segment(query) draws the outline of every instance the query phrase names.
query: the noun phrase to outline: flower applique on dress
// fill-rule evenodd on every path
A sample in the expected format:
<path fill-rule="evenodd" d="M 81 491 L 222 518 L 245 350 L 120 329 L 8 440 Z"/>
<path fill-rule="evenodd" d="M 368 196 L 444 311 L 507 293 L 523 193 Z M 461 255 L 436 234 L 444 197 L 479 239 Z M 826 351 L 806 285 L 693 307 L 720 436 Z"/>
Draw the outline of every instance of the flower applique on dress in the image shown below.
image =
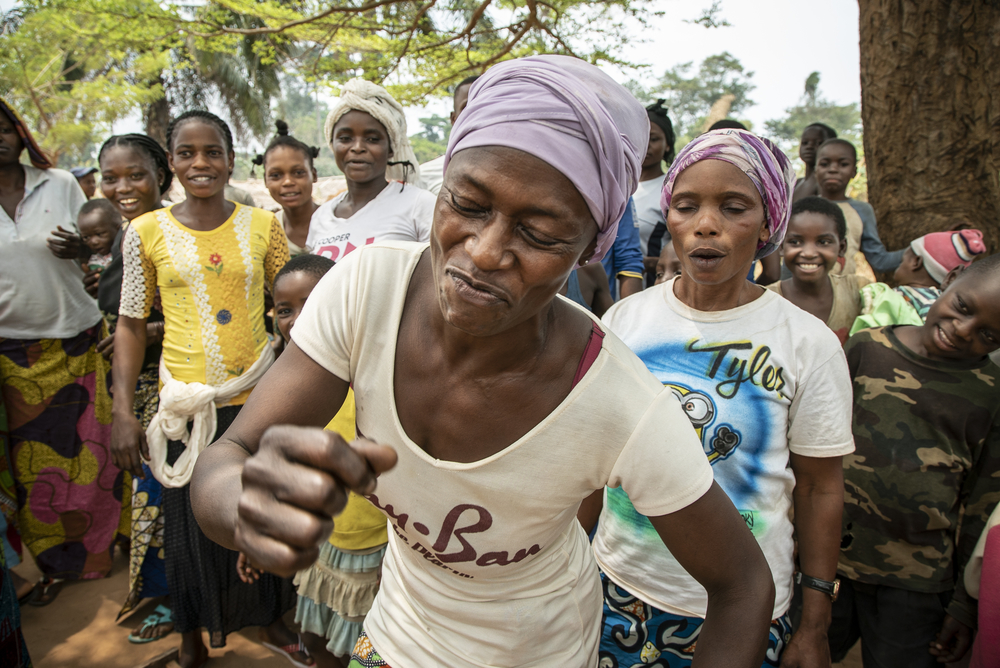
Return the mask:
<path fill-rule="evenodd" d="M 221 275 L 224 266 L 221 255 L 217 253 L 210 254 L 209 265 L 204 265 L 207 270 L 214 272 L 217 276 Z"/>

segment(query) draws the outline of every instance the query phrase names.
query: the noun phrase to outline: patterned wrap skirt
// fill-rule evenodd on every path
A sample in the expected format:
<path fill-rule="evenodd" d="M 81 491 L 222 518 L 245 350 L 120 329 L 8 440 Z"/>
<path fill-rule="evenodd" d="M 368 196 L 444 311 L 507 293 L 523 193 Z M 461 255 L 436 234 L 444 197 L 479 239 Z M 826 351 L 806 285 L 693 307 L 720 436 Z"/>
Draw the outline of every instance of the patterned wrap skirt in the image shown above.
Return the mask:
<path fill-rule="evenodd" d="M 20 621 L 20 607 L 12 580 L 2 550 L 0 550 L 0 666 L 7 668 L 31 668 L 32 665 L 22 633 Z"/>
<path fill-rule="evenodd" d="M 67 579 L 91 579 L 107 576 L 112 564 L 112 549 L 117 534 L 128 534 L 131 500 L 130 477 L 112 464 L 110 450 L 111 418 L 111 398 L 104 378 L 97 379 L 99 328 L 98 324 L 75 336 L 62 339 L 0 339 L 0 386 L 8 424 L 9 446 L 5 456 L 10 463 L 17 506 L 17 530 L 45 576 Z"/>
<path fill-rule="evenodd" d="M 129 574 L 129 592 L 119 618 L 133 609 L 141 599 L 164 596 L 169 593 L 167 582 L 164 546 L 164 518 L 162 510 L 162 499 L 163 487 L 153 476 L 148 466 L 142 463 L 144 478 L 133 478 L 131 518 Z M 147 428 L 158 407 L 159 376 L 157 367 L 143 370 L 138 378 L 133 406 L 135 414 L 143 429 Z"/>

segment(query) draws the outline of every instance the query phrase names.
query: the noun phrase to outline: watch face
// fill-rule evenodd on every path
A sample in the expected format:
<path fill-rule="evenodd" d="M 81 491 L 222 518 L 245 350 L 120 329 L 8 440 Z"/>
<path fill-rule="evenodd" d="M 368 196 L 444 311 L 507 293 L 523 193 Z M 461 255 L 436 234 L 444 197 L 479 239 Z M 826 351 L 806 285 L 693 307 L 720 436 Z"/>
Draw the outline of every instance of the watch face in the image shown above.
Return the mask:
<path fill-rule="evenodd" d="M 831 600 L 834 601 L 838 598 L 841 581 L 838 579 L 834 579 L 833 584 L 833 590 L 831 596 Z"/>

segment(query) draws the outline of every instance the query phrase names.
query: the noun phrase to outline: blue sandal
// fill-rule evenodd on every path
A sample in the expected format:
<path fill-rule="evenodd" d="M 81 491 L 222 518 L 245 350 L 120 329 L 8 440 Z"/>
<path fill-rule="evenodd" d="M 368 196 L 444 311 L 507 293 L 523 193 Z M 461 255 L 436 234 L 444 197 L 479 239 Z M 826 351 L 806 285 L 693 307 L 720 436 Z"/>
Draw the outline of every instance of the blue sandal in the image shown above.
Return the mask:
<path fill-rule="evenodd" d="M 172 614 L 172 610 L 162 605 L 158 605 L 152 614 L 147 617 L 139 628 L 131 633 L 128 637 L 129 642 L 136 644 L 144 644 L 162 639 L 174 631 L 172 629 L 165 634 L 149 637 L 143 637 L 139 634 L 150 628 L 166 624 L 173 624 Z"/>

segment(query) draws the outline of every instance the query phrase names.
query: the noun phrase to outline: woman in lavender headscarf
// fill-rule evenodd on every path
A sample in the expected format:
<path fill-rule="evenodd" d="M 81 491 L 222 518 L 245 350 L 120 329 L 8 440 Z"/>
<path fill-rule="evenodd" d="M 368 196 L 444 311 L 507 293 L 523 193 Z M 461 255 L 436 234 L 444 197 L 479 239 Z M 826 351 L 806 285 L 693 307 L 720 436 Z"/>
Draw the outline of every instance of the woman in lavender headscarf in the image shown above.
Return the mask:
<path fill-rule="evenodd" d="M 704 629 L 698 653 L 707 664 L 750 667 L 762 659 L 773 592 L 765 562 L 736 510 L 717 486 L 680 405 L 618 340 L 557 293 L 574 266 L 599 259 L 614 239 L 616 223 L 635 189 L 649 128 L 645 110 L 621 87 L 591 65 L 565 57 L 544 56 L 501 63 L 478 80 L 450 139 L 444 185 L 437 201 L 430 244 L 367 245 L 340 262 L 317 286 L 296 324 L 292 344 L 257 387 L 246 409 L 223 438 L 201 456 L 193 483 L 193 503 L 204 530 L 218 542 L 245 552 L 258 567 L 287 575 L 312 563 L 349 489 L 363 494 L 387 515 L 391 527 L 381 586 L 350 665 L 410 667 L 551 666 L 595 666 L 600 620 L 600 583 L 585 534 L 575 516 L 582 500 L 605 485 L 620 486 L 708 593 L 714 619 Z M 349 445 L 322 429 L 343 400 L 351 382 L 356 395 L 358 440 Z"/>
<path fill-rule="evenodd" d="M 746 279 L 751 262 L 772 252 L 781 242 L 788 222 L 794 178 L 790 163 L 775 145 L 746 131 L 727 129 L 704 134 L 682 150 L 665 179 L 661 202 L 682 275 L 622 302 L 608 311 L 603 320 L 681 401 L 697 432 L 717 482 L 737 506 L 768 560 L 776 588 L 765 666 L 830 666 L 826 636 L 834 597 L 843 499 L 842 456 L 853 452 L 851 425 L 852 390 L 845 356 L 836 337 L 821 321 Z M 650 536 L 642 510 L 620 490 L 608 488 L 594 544 L 605 596 L 601 666 L 630 666 L 660 657 L 658 666 L 688 667 L 715 614 L 703 588 L 685 570 L 684 557 Z M 793 581 L 793 527 L 797 536 L 803 617 L 793 637 L 788 617 Z M 596 519 L 601 499 L 592 499 L 580 515 L 588 529 Z M 795 522 L 788 520 L 793 506 Z"/>

